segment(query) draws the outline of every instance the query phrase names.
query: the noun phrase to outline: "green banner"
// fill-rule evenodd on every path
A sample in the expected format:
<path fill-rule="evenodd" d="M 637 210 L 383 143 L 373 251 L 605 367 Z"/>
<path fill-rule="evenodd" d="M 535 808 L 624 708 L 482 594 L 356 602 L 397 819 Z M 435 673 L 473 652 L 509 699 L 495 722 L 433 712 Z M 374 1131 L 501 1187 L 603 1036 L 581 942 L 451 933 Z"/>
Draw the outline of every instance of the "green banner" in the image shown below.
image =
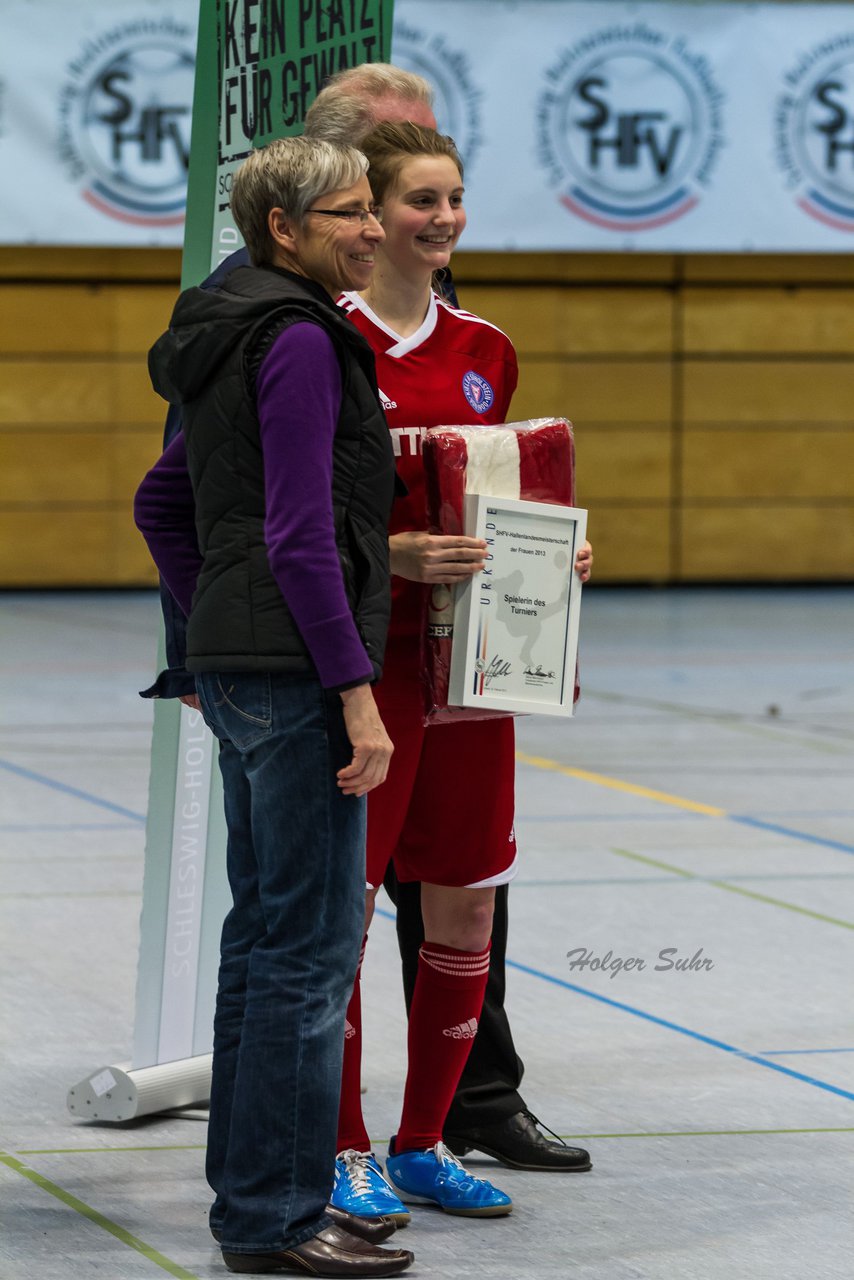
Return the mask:
<path fill-rule="evenodd" d="M 181 288 L 197 284 L 242 244 L 227 204 L 233 173 L 251 149 L 278 137 L 301 134 L 305 112 L 329 75 L 364 62 L 389 61 L 394 0 L 201 0 Z M 225 829 L 215 744 L 198 713 L 172 700 L 155 703 L 133 1057 L 136 1068 L 208 1053 L 211 1046 L 220 926 L 230 901 L 225 872 Z M 157 663 L 166 664 L 162 640 Z"/>
<path fill-rule="evenodd" d="M 232 175 L 251 149 L 279 137 L 301 134 L 306 111 L 329 75 L 361 63 L 390 60 L 393 0 L 202 0 L 195 88 L 182 285 L 196 283 L 241 243 L 228 208 Z"/>

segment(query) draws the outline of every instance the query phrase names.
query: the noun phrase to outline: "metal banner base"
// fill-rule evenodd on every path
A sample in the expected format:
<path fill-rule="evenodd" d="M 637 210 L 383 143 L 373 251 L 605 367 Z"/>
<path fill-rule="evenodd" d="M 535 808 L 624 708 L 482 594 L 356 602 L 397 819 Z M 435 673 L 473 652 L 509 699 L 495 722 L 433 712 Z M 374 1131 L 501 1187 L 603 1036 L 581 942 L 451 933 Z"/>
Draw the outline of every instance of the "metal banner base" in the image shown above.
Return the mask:
<path fill-rule="evenodd" d="M 122 1122 L 150 1114 L 206 1105 L 210 1096 L 212 1054 L 207 1054 L 136 1069 L 125 1066 L 105 1066 L 69 1089 L 67 1097 L 67 1108 L 77 1119 Z"/>

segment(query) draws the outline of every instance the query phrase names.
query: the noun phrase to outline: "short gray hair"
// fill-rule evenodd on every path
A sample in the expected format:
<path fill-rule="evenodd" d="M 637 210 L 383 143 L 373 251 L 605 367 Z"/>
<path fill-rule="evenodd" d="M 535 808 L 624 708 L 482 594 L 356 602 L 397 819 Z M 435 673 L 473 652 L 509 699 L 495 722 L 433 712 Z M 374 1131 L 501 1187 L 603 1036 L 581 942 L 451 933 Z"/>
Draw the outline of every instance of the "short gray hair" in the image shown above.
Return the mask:
<path fill-rule="evenodd" d="M 353 147 L 335 145 L 317 138 L 297 137 L 276 140 L 252 152 L 235 173 L 230 200 L 233 216 L 255 266 L 268 264 L 273 261 L 274 244 L 268 229 L 268 215 L 273 208 L 281 208 L 287 217 L 299 223 L 316 200 L 324 194 L 351 187 L 367 172 L 367 158 Z"/>
<path fill-rule="evenodd" d="M 365 135 L 385 119 L 381 105 L 390 99 L 421 104 L 432 109 L 434 96 L 432 87 L 424 77 L 387 63 L 366 63 L 344 70 L 332 76 L 310 105 L 305 118 L 305 135 L 340 144 L 358 145 Z"/>

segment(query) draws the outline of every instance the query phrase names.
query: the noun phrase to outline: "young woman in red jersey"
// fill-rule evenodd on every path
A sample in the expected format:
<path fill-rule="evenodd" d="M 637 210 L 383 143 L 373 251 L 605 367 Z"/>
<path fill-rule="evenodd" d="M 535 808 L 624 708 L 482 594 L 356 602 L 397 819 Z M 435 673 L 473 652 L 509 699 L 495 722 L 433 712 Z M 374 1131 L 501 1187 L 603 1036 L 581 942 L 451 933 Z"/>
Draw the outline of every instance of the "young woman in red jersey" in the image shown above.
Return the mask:
<path fill-rule="evenodd" d="M 345 294 L 339 301 L 375 351 L 378 383 L 400 473 L 409 494 L 396 502 L 390 528 L 393 607 L 383 677 L 374 694 L 395 749 L 386 784 L 371 794 L 368 809 L 366 923 L 391 858 L 400 881 L 420 881 L 424 933 L 408 1031 L 408 1068 L 400 1127 L 389 1148 L 387 1175 L 404 1200 L 437 1204 L 449 1213 L 494 1217 L 511 1211 L 511 1199 L 486 1181 L 469 1176 L 441 1141 L 443 1123 L 476 1033 L 488 972 L 494 889 L 515 875 L 514 800 L 514 731 L 512 718 L 424 726 L 419 666 L 424 597 L 431 584 L 462 582 L 484 567 L 485 542 L 427 533 L 421 442 L 428 427 L 444 424 L 498 425 L 506 421 L 517 380 L 517 361 L 510 339 L 492 324 L 450 305 L 432 289 L 434 273 L 445 268 L 465 226 L 462 163 L 451 139 L 411 123 L 380 125 L 363 143 L 374 200 L 383 207 L 384 244 L 378 250 L 371 285 L 362 293 Z M 386 1182 L 370 1148 L 360 1098 L 361 1013 L 358 975 L 348 1016 L 333 1204 L 364 1216 L 391 1215 L 405 1221 L 408 1213 Z M 575 569 L 589 577 L 589 549 Z M 470 803 L 460 805 L 461 781 Z"/>

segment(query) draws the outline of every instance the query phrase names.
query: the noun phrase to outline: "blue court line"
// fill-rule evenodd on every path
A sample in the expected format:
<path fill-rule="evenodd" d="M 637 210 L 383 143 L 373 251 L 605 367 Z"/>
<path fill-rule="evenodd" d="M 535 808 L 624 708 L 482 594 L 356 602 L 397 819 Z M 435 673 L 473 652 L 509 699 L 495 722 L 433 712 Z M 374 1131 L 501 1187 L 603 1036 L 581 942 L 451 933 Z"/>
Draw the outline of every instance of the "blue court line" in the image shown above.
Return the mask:
<path fill-rule="evenodd" d="M 25 779 L 43 784 L 54 790 L 88 802 L 97 806 L 144 824 L 146 820 L 145 816 L 91 794 L 7 761 L 0 759 L 0 768 Z"/>
<path fill-rule="evenodd" d="M 786 816 L 791 817 L 815 817 L 816 814 L 826 817 L 854 817 L 854 809 L 845 808 L 843 809 L 827 809 L 822 807 L 808 810 L 799 809 L 787 811 L 785 810 L 778 810 L 774 812 L 776 817 Z"/>
<path fill-rule="evenodd" d="M 516 814 L 516 823 L 549 823 L 600 822 L 679 821 L 684 816 L 678 813 L 622 813 L 527 814 Z M 779 811 L 776 816 L 802 817 L 813 818 L 817 816 L 825 818 L 835 817 L 854 818 L 854 809 L 845 809 L 831 810 L 820 808 L 809 810 Z M 740 820 L 755 822 L 762 821 L 756 817 L 750 819 L 744 818 Z M 788 832 L 789 828 L 779 828 Z"/>
<path fill-rule="evenodd" d="M 618 1001 L 526 965 L 507 959 L 506 965 L 526 974 L 595 1000 L 609 1006 L 731 1054 L 745 1061 L 752 1062 L 823 1090 L 854 1101 L 854 1093 L 773 1062 L 759 1055 L 751 1054 L 727 1043 L 705 1035 L 622 1002 Z"/>
<path fill-rule="evenodd" d="M 661 803 L 696 814 L 723 819 L 771 832 L 854 855 L 854 845 L 836 841 L 746 815 L 733 814 L 719 806 L 710 806 L 623 780 L 562 764 L 554 760 L 530 756 L 521 751 L 516 751 L 517 762 L 532 768 L 551 771 L 579 780 L 625 793 L 642 796 L 656 803 Z"/>
<path fill-rule="evenodd" d="M 745 815 L 727 814 L 728 819 L 738 823 L 821 846 L 854 855 L 854 845 L 852 845 L 811 834 Z"/>
<path fill-rule="evenodd" d="M 809 1049 L 777 1050 L 778 1051 L 760 1051 L 765 1056 L 785 1056 L 811 1054 L 854 1053 L 854 1048 L 843 1048 Z"/>
<path fill-rule="evenodd" d="M 625 1003 L 613 999 L 542 971 L 506 958 L 506 966 L 521 972 L 591 999 L 733 1055 L 743 1060 L 762 1066 L 791 1078 L 844 1098 L 854 1101 L 854 1093 L 769 1060 L 761 1055 L 751 1054 L 734 1046 L 657 1016 Z M 375 914 L 394 921 L 395 914 L 377 906 Z"/>

